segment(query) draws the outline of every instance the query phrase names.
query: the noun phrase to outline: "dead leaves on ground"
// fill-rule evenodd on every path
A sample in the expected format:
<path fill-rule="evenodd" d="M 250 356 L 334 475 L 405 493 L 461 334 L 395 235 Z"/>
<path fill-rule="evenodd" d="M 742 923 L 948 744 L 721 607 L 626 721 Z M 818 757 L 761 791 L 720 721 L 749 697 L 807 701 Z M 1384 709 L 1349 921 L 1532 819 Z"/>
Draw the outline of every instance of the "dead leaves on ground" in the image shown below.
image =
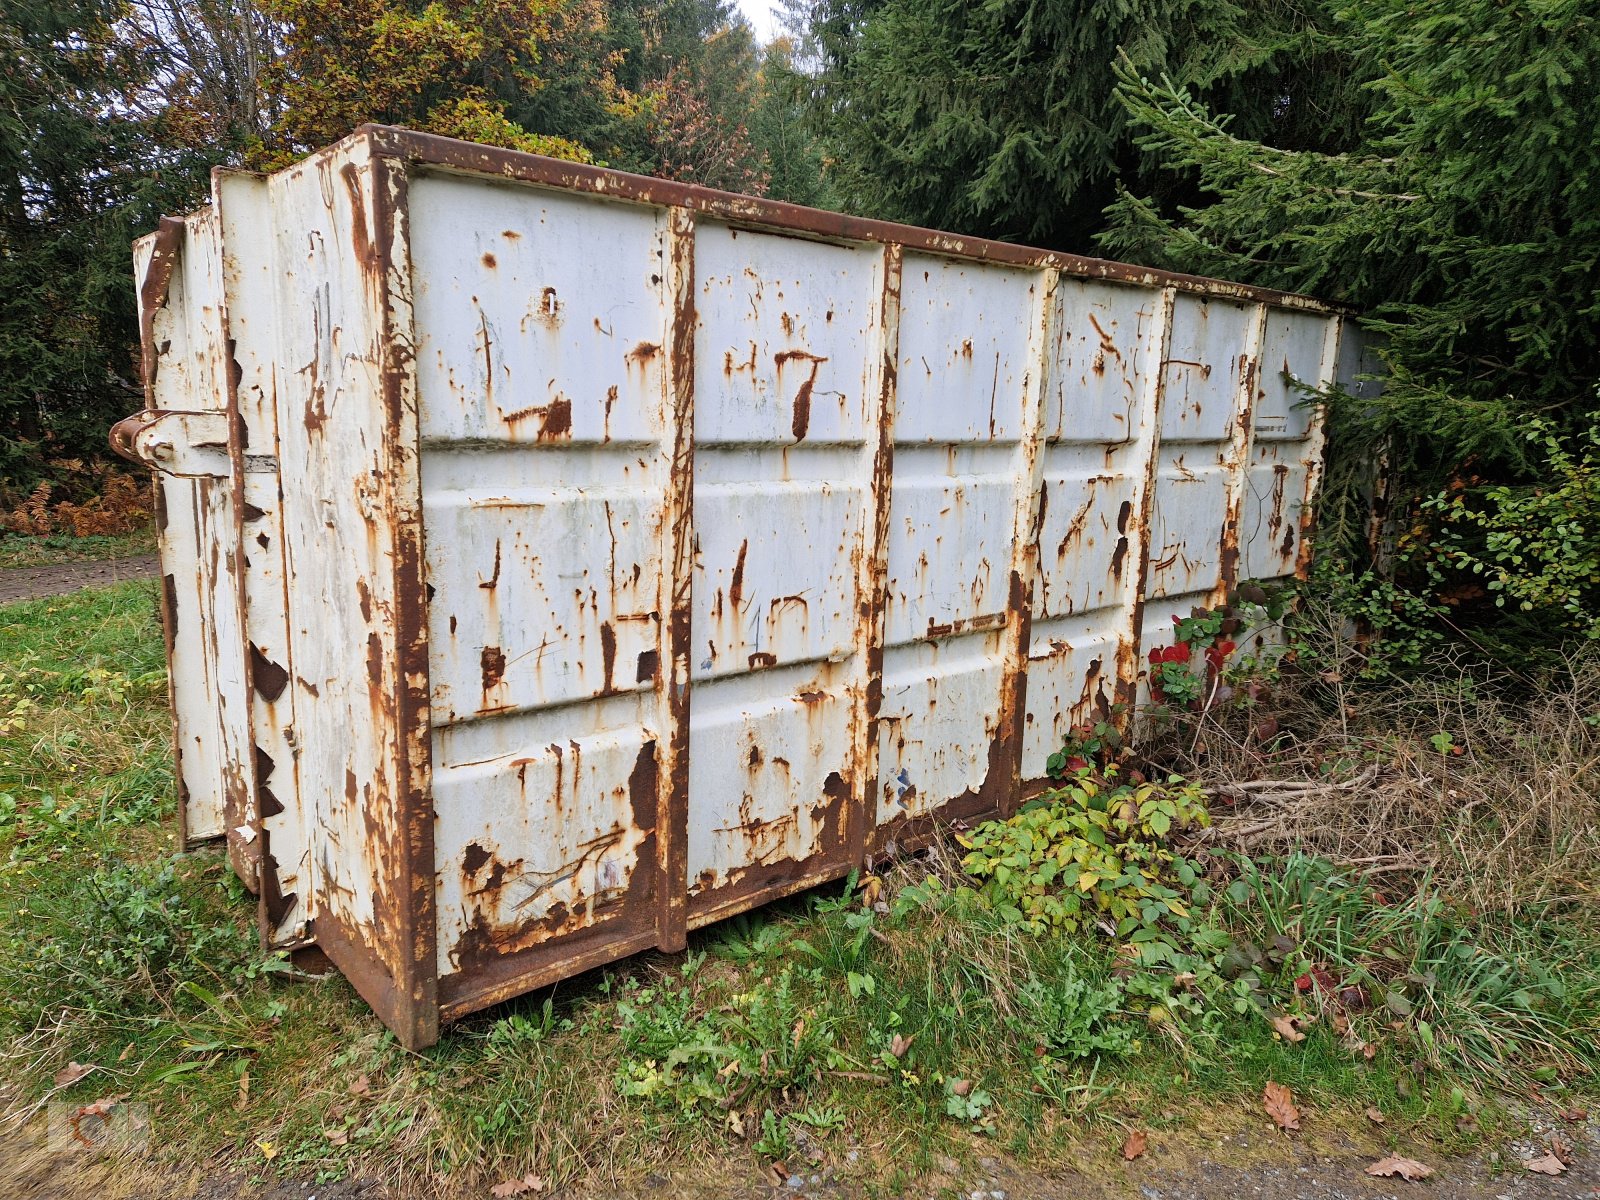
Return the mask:
<path fill-rule="evenodd" d="M 1547 1153 L 1542 1156 L 1522 1161 L 1522 1165 L 1527 1171 L 1553 1176 L 1562 1174 L 1566 1169 L 1566 1165 L 1554 1153 Z"/>
<path fill-rule="evenodd" d="M 1286 1132 L 1299 1130 L 1301 1113 L 1293 1101 L 1292 1091 L 1286 1086 L 1275 1082 L 1267 1082 L 1263 1092 L 1263 1103 L 1266 1111 L 1278 1128 Z"/>
<path fill-rule="evenodd" d="M 1572 1154 L 1570 1146 L 1558 1135 L 1550 1140 L 1548 1151 L 1544 1155 L 1522 1161 L 1522 1165 L 1527 1171 L 1552 1176 L 1563 1174 L 1571 1162 Z"/>
<path fill-rule="evenodd" d="M 1420 1180 L 1430 1176 L 1434 1173 L 1432 1168 L 1418 1161 L 1397 1155 L 1390 1155 L 1364 1168 L 1367 1175 L 1378 1177 L 1398 1177 L 1410 1181 Z"/>
<path fill-rule="evenodd" d="M 1138 1158 L 1145 1153 L 1147 1146 L 1147 1135 L 1141 1130 L 1131 1130 L 1127 1136 L 1122 1147 L 1121 1152 L 1123 1159 L 1130 1162 Z"/>
<path fill-rule="evenodd" d="M 499 1200 L 511 1197 L 542 1192 L 546 1186 L 544 1180 L 536 1174 L 530 1172 L 521 1178 L 504 1181 L 490 1188 L 491 1195 Z"/>
<path fill-rule="evenodd" d="M 1294 1015 L 1278 1015 L 1270 1018 L 1270 1023 L 1277 1034 L 1290 1043 L 1304 1042 L 1306 1035 L 1301 1029 L 1302 1026 L 1311 1024 L 1316 1018 Z"/>
<path fill-rule="evenodd" d="M 60 1089 L 67 1088 L 95 1070 L 94 1066 L 81 1064 L 76 1061 L 72 1061 L 55 1074 L 53 1081 L 55 1088 Z"/>

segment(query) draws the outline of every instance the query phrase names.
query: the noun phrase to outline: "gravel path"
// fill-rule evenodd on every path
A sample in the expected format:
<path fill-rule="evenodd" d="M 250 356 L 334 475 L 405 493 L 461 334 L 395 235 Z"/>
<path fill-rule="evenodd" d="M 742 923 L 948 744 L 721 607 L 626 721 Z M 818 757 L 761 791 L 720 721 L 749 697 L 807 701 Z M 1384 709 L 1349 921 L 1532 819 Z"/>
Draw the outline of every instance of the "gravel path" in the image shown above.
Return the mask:
<path fill-rule="evenodd" d="M 159 559 L 154 554 L 113 560 L 65 563 L 47 566 L 5 569 L 0 570 L 0 605 L 38 598 L 71 593 L 86 588 L 116 583 L 130 579 L 152 577 L 159 573 Z"/>

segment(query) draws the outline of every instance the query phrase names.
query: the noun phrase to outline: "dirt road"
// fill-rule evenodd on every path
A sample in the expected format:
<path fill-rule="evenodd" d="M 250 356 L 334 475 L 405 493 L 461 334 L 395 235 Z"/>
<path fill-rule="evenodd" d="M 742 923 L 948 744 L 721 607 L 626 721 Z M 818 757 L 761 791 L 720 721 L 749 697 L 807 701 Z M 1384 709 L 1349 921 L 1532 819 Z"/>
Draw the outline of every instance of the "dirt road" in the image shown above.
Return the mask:
<path fill-rule="evenodd" d="M 0 570 L 0 605 L 26 600 L 70 593 L 85 588 L 115 583 L 130 579 L 152 577 L 159 573 L 159 561 L 155 554 L 114 560 L 63 563 L 49 566 L 17 568 Z"/>

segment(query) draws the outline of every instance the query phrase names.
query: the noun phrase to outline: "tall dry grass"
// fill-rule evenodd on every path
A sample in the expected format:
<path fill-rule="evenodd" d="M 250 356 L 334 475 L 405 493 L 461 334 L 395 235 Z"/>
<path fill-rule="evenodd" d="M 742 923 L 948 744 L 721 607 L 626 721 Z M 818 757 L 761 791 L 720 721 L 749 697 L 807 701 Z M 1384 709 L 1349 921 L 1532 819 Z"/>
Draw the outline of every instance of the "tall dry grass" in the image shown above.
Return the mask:
<path fill-rule="evenodd" d="M 1281 853 L 1299 849 L 1372 873 L 1429 874 L 1435 886 L 1481 911 L 1564 905 L 1586 906 L 1600 916 L 1600 652 L 1585 651 L 1561 669 L 1537 679 L 1514 679 L 1459 654 L 1442 659 L 1420 678 L 1363 677 L 1370 665 L 1361 646 L 1335 615 L 1312 613 L 1300 615 L 1306 652 L 1282 664 L 1281 677 L 1250 700 L 1244 692 L 1198 716 L 1188 714 L 1147 740 L 1153 758 L 1207 786 L 1217 798 L 1210 840 L 1250 852 Z"/>

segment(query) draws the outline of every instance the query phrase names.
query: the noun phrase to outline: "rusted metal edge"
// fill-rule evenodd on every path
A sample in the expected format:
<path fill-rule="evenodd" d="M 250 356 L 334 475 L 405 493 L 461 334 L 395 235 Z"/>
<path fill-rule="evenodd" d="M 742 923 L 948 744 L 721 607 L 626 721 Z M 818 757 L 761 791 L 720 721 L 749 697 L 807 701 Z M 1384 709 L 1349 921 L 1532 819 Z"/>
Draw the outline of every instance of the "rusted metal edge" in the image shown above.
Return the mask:
<path fill-rule="evenodd" d="M 165 306 L 172 276 L 182 249 L 186 225 L 183 218 L 161 216 L 157 229 L 151 236 L 152 255 L 139 286 L 139 319 L 141 354 L 141 376 L 147 408 L 154 409 L 154 381 L 160 358 L 159 348 L 155 346 L 153 326 L 155 313 Z"/>
<path fill-rule="evenodd" d="M 667 427 L 672 441 L 664 511 L 667 608 L 660 625 L 666 669 L 659 684 L 665 691 L 666 728 L 660 732 L 659 751 L 663 759 L 658 778 L 655 880 L 657 906 L 656 935 L 658 948 L 671 953 L 685 949 L 687 933 L 687 852 L 689 817 L 689 776 L 693 546 L 694 447 L 695 241 L 694 214 L 686 208 L 670 208 L 665 282 L 670 309 L 670 339 L 666 380 Z"/>
<path fill-rule="evenodd" d="M 407 978 L 399 980 L 389 1024 L 408 1048 L 420 1048 L 437 1042 L 439 1023 L 437 949 L 435 823 L 431 792 L 430 684 L 420 480 L 416 455 L 418 424 L 414 378 L 414 337 L 410 304 L 408 178 L 406 166 L 374 152 L 369 165 L 373 202 L 372 250 L 376 277 L 382 280 L 380 369 L 384 438 L 392 456 L 410 456 L 409 468 L 392 472 L 387 488 L 387 522 L 393 537 L 393 596 L 396 646 L 396 834 L 399 839 L 396 888 L 400 912 L 393 914 Z"/>
<path fill-rule="evenodd" d="M 1234 408 L 1233 422 L 1228 451 L 1226 482 L 1226 506 L 1220 538 L 1218 583 L 1210 595 L 1211 606 L 1222 605 L 1239 581 L 1240 535 L 1243 507 L 1249 487 L 1250 460 L 1254 442 L 1254 413 L 1258 395 L 1267 310 L 1265 305 L 1258 305 L 1251 315 L 1245 338 L 1238 395 Z"/>
<path fill-rule="evenodd" d="M 1175 289 L 1207 296 L 1265 303 L 1280 307 L 1327 313 L 1348 311 L 1344 307 L 1299 294 L 950 233 L 759 198 L 431 135 L 391 126 L 361 125 L 356 135 L 370 138 L 375 152 L 396 156 L 419 164 L 649 204 L 683 208 L 715 218 L 771 229 L 858 242 L 902 244 L 905 248 L 959 258 L 1033 268 L 1051 268 L 1069 276 Z"/>
<path fill-rule="evenodd" d="M 247 576 L 248 558 L 245 549 L 245 453 L 250 441 L 239 403 L 239 387 L 242 376 L 231 319 L 233 310 L 227 248 L 222 227 L 224 212 L 219 169 L 212 169 L 212 207 L 218 227 L 222 297 L 218 314 L 227 353 L 225 410 L 229 429 L 228 448 L 231 476 L 239 628 L 244 644 L 244 678 L 247 701 L 245 716 L 247 740 L 252 750 L 247 785 L 250 790 L 249 823 L 254 833 L 249 854 L 251 877 L 244 880 L 247 888 L 256 894 L 258 943 L 263 953 L 272 950 L 268 912 L 270 887 L 264 878 L 271 862 L 268 832 L 264 826 L 261 768 L 262 753 L 255 733 L 257 697 L 262 686 L 251 629 Z"/>
<path fill-rule="evenodd" d="M 1006 627 L 1002 643 L 1004 659 L 997 734 L 998 758 L 992 750 L 990 776 L 998 768 L 1005 773 L 1004 783 L 992 778 L 984 783 L 1001 815 L 1009 816 L 1019 803 L 1020 777 L 1026 722 L 1026 693 L 1031 634 L 1033 593 L 1038 570 L 1039 542 L 1044 514 L 1042 475 L 1044 452 L 1044 411 L 1050 386 L 1049 369 L 1058 301 L 1060 272 L 1048 268 L 1038 279 L 1027 373 L 1023 385 L 1023 419 L 1020 448 L 1021 462 L 1016 485 L 1012 553 Z"/>
<path fill-rule="evenodd" d="M 1307 472 L 1299 518 L 1298 540 L 1294 577 L 1302 580 L 1308 577 L 1312 559 L 1317 501 L 1321 480 L 1327 466 L 1326 405 L 1319 402 L 1310 408 L 1311 417 L 1305 458 Z M 1330 388 L 1336 381 L 1346 325 L 1354 318 L 1342 317 L 1332 323 L 1334 328 L 1325 335 L 1323 359 L 1319 367 L 1318 389 Z"/>
<path fill-rule="evenodd" d="M 1127 616 L 1118 650 L 1117 675 L 1117 701 L 1123 706 L 1118 725 L 1126 733 L 1132 726 L 1142 668 L 1144 615 L 1150 563 L 1150 539 L 1160 455 L 1160 436 L 1168 350 L 1170 346 L 1177 290 L 1166 287 L 1160 295 L 1151 349 L 1150 394 L 1144 400 L 1144 426 L 1148 433 L 1139 441 L 1143 450 L 1143 476 L 1136 504 L 1135 528 L 1128 535 L 1136 540 L 1134 577 L 1123 585 L 1129 589 L 1126 598 Z"/>
<path fill-rule="evenodd" d="M 274 672 L 281 675 L 288 665 L 288 644 L 283 647 L 286 663 L 272 663 L 261 653 L 252 629 L 248 565 L 251 552 L 245 526 L 251 518 L 246 497 L 246 453 L 251 447 L 248 423 L 244 421 L 239 395 L 243 374 L 231 321 L 232 303 L 228 266 L 229 254 L 224 227 L 223 267 L 226 341 L 230 354 L 228 378 L 228 414 L 232 435 L 229 444 L 235 494 L 237 537 L 241 552 L 240 571 L 241 633 L 245 642 L 245 681 L 250 702 L 246 718 L 253 761 L 251 771 L 255 802 L 252 818 L 256 834 L 257 926 L 262 952 L 315 946 L 313 938 L 281 935 L 280 928 L 290 902 L 299 899 L 294 893 L 284 896 L 267 818 L 281 812 L 282 806 L 272 791 L 272 776 L 277 772 L 293 773 L 298 764 L 276 762 L 263 748 L 257 725 L 260 705 L 265 701 Z M 228 179 L 266 180 L 265 173 L 216 166 L 211 171 L 212 204 L 225 226 L 229 210 L 224 198 Z M 270 553 L 283 556 L 285 544 L 281 503 L 262 517 L 270 516 Z M 274 422 L 272 446 L 264 448 L 274 463 L 272 475 L 281 498 L 281 478 L 276 463 L 279 450 Z M 288 569 L 280 573 L 280 609 L 287 632 Z M 278 700 L 293 705 L 294 688 L 284 687 Z M 302 882 L 302 911 L 309 913 L 310 890 Z"/>
<path fill-rule="evenodd" d="M 237 402 L 239 374 L 229 322 L 230 309 L 220 208 L 213 202 L 194 232 L 208 238 L 215 256 L 217 294 L 214 308 L 204 316 L 214 323 L 226 360 L 223 365 L 225 382 L 222 413 L 227 429 L 227 455 L 231 479 L 205 480 L 196 485 L 205 496 L 214 488 L 228 487 L 227 499 L 232 512 L 232 545 L 209 549 L 226 557 L 228 565 L 213 568 L 213 604 L 216 590 L 228 573 L 232 574 L 239 633 L 246 644 L 241 646 L 247 702 L 244 717 L 247 740 L 251 742 L 249 702 L 253 686 L 252 656 L 248 652 L 248 608 L 246 599 L 243 512 L 244 437 Z M 224 838 L 230 866 L 249 892 L 259 893 L 260 834 L 253 755 L 240 762 L 224 762 Z M 248 839 L 241 835 L 240 829 L 252 831 Z M 222 658 L 222 646 L 216 645 L 217 658 Z M 215 639 L 215 630 L 207 633 Z"/>
<path fill-rule="evenodd" d="M 131 460 L 146 465 L 131 451 L 134 434 L 155 415 L 153 385 L 160 352 L 153 342 L 155 313 L 166 304 L 171 278 L 181 254 L 185 224 L 181 218 L 161 217 L 156 233 L 148 235 L 153 252 L 138 287 L 137 301 L 141 351 L 141 375 L 145 397 L 145 410 L 114 425 L 110 435 L 111 448 Z M 167 672 L 168 709 L 177 712 L 176 681 L 170 668 L 179 630 L 175 576 L 164 569 L 159 599 Z M 217 840 L 211 836 L 196 837 L 189 827 L 189 797 L 183 769 L 183 744 L 176 720 L 172 721 L 171 737 L 180 844 L 186 851 Z M 151 471 L 158 545 L 165 545 L 170 538 L 165 478 Z M 170 554 L 162 554 L 163 562 L 170 561 Z"/>
<path fill-rule="evenodd" d="M 891 510 L 894 418 L 897 398 L 902 252 L 897 244 L 886 244 L 883 254 L 878 314 L 880 346 L 877 365 L 876 442 L 872 445 L 871 475 L 857 576 L 857 643 L 855 655 L 859 675 L 852 692 L 851 747 L 856 760 L 850 772 L 852 791 L 843 834 L 850 867 L 864 862 L 869 832 L 876 826 L 879 779 L 879 720 L 883 691 L 884 635 L 888 596 L 887 550 Z"/>
<path fill-rule="evenodd" d="M 440 1016 L 443 1021 L 454 1021 L 472 1013 L 520 996 L 543 986 L 564 982 L 584 972 L 654 948 L 658 936 L 653 928 L 625 936 L 608 938 L 592 946 L 581 945 L 581 935 L 563 938 L 485 963 L 473 972 L 447 976 L 440 983 Z"/>

